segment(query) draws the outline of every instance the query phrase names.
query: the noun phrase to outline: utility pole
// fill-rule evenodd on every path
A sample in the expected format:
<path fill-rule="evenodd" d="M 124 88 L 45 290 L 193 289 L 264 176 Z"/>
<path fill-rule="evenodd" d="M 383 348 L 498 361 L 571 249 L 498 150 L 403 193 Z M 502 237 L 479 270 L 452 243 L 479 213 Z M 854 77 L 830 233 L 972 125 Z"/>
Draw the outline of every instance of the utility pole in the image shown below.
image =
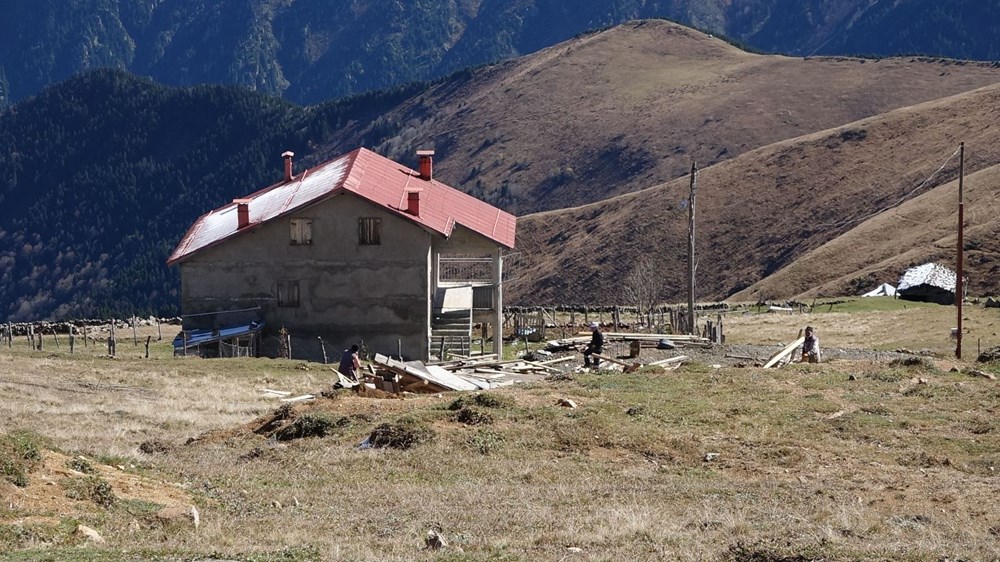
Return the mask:
<path fill-rule="evenodd" d="M 695 320 L 695 249 L 695 204 L 697 184 L 697 170 L 696 163 L 692 162 L 690 177 L 689 222 L 688 257 L 688 333 L 694 335 L 696 331 Z"/>
<path fill-rule="evenodd" d="M 963 308 L 964 292 L 963 282 L 964 226 L 964 154 L 964 141 L 960 145 L 960 165 L 959 182 L 958 211 L 957 256 L 956 294 L 957 318 L 957 335 L 955 355 L 960 361 L 962 357 Z"/>

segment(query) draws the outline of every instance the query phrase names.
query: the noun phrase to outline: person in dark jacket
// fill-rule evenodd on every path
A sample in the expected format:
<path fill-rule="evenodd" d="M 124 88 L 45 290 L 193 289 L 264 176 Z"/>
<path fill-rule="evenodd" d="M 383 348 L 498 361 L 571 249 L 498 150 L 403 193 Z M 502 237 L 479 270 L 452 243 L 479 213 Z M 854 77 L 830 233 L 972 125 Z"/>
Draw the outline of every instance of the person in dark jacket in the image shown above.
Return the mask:
<path fill-rule="evenodd" d="M 805 363 L 818 363 L 820 360 L 820 354 L 818 338 L 813 327 L 809 326 L 805 328 L 805 336 L 802 348 L 802 354 L 800 362 Z"/>
<path fill-rule="evenodd" d="M 359 350 L 359 346 L 355 344 L 343 352 L 339 364 L 338 371 L 350 380 L 356 382 L 358 382 L 357 373 L 360 368 L 360 362 L 358 354 Z"/>
<path fill-rule="evenodd" d="M 591 340 L 583 351 L 584 359 L 584 366 L 597 368 L 600 361 L 598 357 L 590 358 L 595 354 L 599 355 L 603 353 L 604 337 L 597 322 L 593 322 L 589 325 L 592 332 Z"/>

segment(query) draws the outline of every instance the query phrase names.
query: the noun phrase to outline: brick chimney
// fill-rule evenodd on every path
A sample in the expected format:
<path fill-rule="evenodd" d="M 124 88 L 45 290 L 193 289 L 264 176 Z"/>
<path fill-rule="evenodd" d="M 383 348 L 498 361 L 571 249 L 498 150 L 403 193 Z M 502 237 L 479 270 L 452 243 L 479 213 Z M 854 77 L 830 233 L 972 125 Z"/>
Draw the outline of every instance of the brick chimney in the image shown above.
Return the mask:
<path fill-rule="evenodd" d="M 409 189 L 407 192 L 407 206 L 405 210 L 407 213 L 418 217 L 420 213 L 420 192 L 423 190 L 417 189 Z"/>
<path fill-rule="evenodd" d="M 233 202 L 237 204 L 237 221 L 238 219 L 237 230 L 242 229 L 250 225 L 249 214 L 249 205 L 250 199 L 234 199 Z"/>
<path fill-rule="evenodd" d="M 293 170 L 292 159 L 295 154 L 291 151 L 287 151 L 282 154 L 284 161 L 284 181 L 287 182 L 292 180 L 293 174 Z"/>
<path fill-rule="evenodd" d="M 433 180 L 433 156 L 435 152 L 434 150 L 417 150 L 417 155 L 419 158 L 419 178 L 428 181 Z"/>

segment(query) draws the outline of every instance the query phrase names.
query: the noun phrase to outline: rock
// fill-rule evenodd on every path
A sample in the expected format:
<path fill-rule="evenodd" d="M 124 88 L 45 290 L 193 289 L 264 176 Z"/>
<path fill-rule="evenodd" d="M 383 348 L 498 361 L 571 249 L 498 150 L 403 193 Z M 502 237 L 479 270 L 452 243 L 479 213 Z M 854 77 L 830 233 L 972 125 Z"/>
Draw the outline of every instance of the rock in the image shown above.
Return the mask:
<path fill-rule="evenodd" d="M 190 506 L 172 506 L 164 507 L 155 514 L 157 518 L 166 523 L 179 523 L 192 525 L 194 529 L 198 529 L 200 525 L 200 516 L 196 507 L 192 505 Z"/>
<path fill-rule="evenodd" d="M 858 379 L 857 375 L 853 374 L 852 373 L 849 377 L 849 380 L 852 381 L 857 381 Z"/>
<path fill-rule="evenodd" d="M 565 549 L 569 552 L 574 553 L 582 553 L 583 549 L 579 547 L 568 547 Z"/>
<path fill-rule="evenodd" d="M 557 405 L 564 407 L 573 409 L 577 408 L 577 404 L 573 401 L 565 398 L 561 398 L 557 401 Z"/>
<path fill-rule="evenodd" d="M 976 369 L 968 370 L 967 374 L 971 376 L 982 377 L 991 380 L 996 380 L 996 376 L 991 373 L 989 373 Z"/>
<path fill-rule="evenodd" d="M 436 550 L 446 548 L 448 544 L 444 537 L 435 530 L 429 530 L 425 539 L 425 545 L 427 549 Z"/>
<path fill-rule="evenodd" d="M 96 544 L 105 544 L 106 540 L 95 530 L 79 523 L 74 533 L 80 536 L 85 537 L 87 541 Z"/>
<path fill-rule="evenodd" d="M 710 452 L 705 454 L 703 460 L 706 462 L 711 462 L 716 460 L 720 457 L 719 453 L 714 453 Z"/>

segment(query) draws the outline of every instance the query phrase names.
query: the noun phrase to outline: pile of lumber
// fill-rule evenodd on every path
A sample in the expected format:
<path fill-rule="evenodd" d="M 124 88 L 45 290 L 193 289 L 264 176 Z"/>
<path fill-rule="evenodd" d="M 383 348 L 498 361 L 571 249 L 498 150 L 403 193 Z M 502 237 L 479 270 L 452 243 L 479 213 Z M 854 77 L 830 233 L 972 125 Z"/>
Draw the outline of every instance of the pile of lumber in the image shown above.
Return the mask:
<path fill-rule="evenodd" d="M 389 392 L 406 392 L 431 393 L 451 391 L 468 391 L 485 390 L 513 384 L 519 382 L 531 382 L 543 380 L 547 375 L 561 371 L 549 365 L 562 361 L 572 359 L 572 357 L 540 362 L 522 360 L 498 360 L 493 356 L 463 359 L 441 363 L 425 364 L 419 361 L 404 362 L 377 353 L 374 358 L 376 388 Z"/>

